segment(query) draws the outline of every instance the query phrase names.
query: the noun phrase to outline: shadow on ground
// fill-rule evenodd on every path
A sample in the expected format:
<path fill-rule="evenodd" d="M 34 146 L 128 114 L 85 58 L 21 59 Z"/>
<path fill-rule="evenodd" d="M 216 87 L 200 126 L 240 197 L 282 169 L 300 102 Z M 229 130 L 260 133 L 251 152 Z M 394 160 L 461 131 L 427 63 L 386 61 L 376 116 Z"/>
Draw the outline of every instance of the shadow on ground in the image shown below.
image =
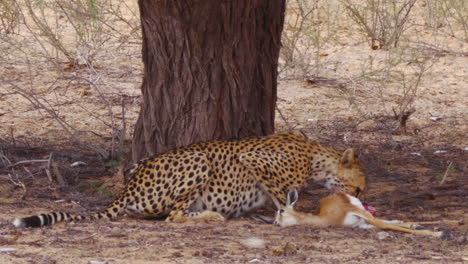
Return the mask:
<path fill-rule="evenodd" d="M 466 151 L 448 145 L 438 144 L 437 148 L 428 147 L 416 140 L 404 142 L 364 140 L 364 135 L 354 134 L 355 140 L 347 143 L 360 150 L 362 162 L 366 165 L 369 181 L 369 191 L 364 199 L 378 209 L 378 217 L 411 221 L 430 221 L 453 220 L 450 222 L 427 226 L 431 229 L 448 231 L 449 235 L 445 240 L 384 231 L 337 228 L 316 229 L 304 226 L 281 228 L 257 222 L 249 218 L 234 219 L 224 223 L 200 223 L 192 222 L 178 224 L 128 218 L 124 217 L 112 222 L 106 221 L 75 223 L 63 223 L 39 229 L 15 229 L 8 223 L 15 217 L 57 210 L 80 213 L 103 209 L 112 199 L 110 191 L 121 188 L 120 179 L 112 176 L 111 168 L 91 154 L 64 149 L 58 150 L 52 146 L 32 147 L 3 145 L 3 156 L 10 158 L 12 163 L 22 160 L 45 158 L 53 151 L 59 169 L 66 184 L 50 183 L 43 164 L 27 164 L 10 168 L 4 165 L 1 169 L 0 190 L 0 222 L 0 263 L 7 263 L 462 263 L 467 260 L 466 198 L 468 193 L 468 183 L 466 163 Z M 304 211 L 316 210 L 317 200 L 328 193 L 321 187 L 311 182 L 301 193 L 298 209 Z M 340 142 L 341 133 L 328 134 L 322 132 L 320 142 Z M 89 164 L 85 169 L 66 166 L 79 159 Z M 272 210 L 264 210 L 260 213 L 273 214 Z M 338 148 L 343 149 L 348 146 L 334 144 Z"/>

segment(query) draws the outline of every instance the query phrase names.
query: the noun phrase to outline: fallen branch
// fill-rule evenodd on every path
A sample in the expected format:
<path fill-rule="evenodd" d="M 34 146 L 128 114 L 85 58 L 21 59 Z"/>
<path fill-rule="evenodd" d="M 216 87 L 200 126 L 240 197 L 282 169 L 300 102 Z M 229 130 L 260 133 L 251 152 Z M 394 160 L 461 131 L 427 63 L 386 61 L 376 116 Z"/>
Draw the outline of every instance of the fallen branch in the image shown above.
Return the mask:
<path fill-rule="evenodd" d="M 49 162 L 49 160 L 47 159 L 44 159 L 40 160 L 28 160 L 20 161 L 16 163 L 12 164 L 6 167 L 8 168 L 12 168 L 22 164 L 36 163 Z"/>
<path fill-rule="evenodd" d="M 467 57 L 468 57 L 468 52 L 459 52 L 446 49 L 431 44 L 419 42 L 418 44 L 429 53 L 435 56 L 440 56 L 438 57 L 447 56 Z"/>

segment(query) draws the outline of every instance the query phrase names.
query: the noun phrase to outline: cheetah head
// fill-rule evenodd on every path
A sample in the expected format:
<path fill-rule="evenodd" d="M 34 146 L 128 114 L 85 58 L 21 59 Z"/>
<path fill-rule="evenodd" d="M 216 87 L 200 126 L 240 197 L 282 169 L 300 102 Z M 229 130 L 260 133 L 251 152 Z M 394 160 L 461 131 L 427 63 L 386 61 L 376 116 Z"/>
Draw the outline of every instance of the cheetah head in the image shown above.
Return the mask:
<path fill-rule="evenodd" d="M 336 192 L 344 192 L 357 197 L 360 197 L 367 190 L 364 168 L 360 162 L 356 157 L 354 149 L 348 149 L 344 151 L 340 159 L 337 172 L 336 177 L 329 179 L 325 184 L 327 188 L 332 190 Z"/>

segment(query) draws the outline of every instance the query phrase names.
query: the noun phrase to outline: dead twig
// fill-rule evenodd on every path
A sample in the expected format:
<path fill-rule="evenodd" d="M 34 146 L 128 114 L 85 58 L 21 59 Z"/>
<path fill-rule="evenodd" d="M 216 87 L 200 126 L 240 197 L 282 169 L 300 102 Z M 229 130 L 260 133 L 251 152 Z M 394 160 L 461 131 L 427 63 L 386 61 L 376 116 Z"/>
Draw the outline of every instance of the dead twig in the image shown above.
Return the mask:
<path fill-rule="evenodd" d="M 437 56 L 440 57 L 448 56 L 463 57 L 468 57 L 468 52 L 461 52 L 445 49 L 432 44 L 421 42 L 415 42 L 418 44 L 422 47 L 422 49 L 431 55 Z"/>
<path fill-rule="evenodd" d="M 52 182 L 53 180 L 51 170 L 51 166 L 53 153 L 51 152 L 49 156 L 49 159 L 47 161 L 47 166 L 45 170 L 49 180 L 49 182 Z"/>
<path fill-rule="evenodd" d="M 21 182 L 15 174 L 15 178 L 17 179 L 13 179 L 13 177 L 11 173 L 8 173 L 8 177 L 11 183 L 15 186 L 21 187 L 24 191 L 23 196 L 22 194 L 22 198 L 24 198 L 26 194 L 27 190 L 25 185 L 22 181 Z"/>
<path fill-rule="evenodd" d="M 31 171 L 26 167 L 24 167 L 24 170 L 29 174 L 31 178 L 35 179 L 34 174 L 33 176 L 33 172 L 32 174 Z"/>
<path fill-rule="evenodd" d="M 121 99 L 122 121 L 122 128 L 120 138 L 119 137 L 120 152 L 124 152 L 124 147 L 126 135 L 127 127 L 126 119 L 126 115 L 125 100 L 123 96 Z"/>
<path fill-rule="evenodd" d="M 14 235 L 13 236 L 12 238 L 0 238 L 0 245 L 7 245 L 16 244 L 17 242 L 17 241 L 22 234 L 22 233 L 16 230 L 10 235 Z"/>
<path fill-rule="evenodd" d="M 439 181 L 439 186 L 440 186 L 445 182 L 450 170 L 452 167 L 453 162 L 450 162 L 440 182 Z"/>
<path fill-rule="evenodd" d="M 413 107 L 408 110 L 409 111 L 404 111 L 400 113 L 396 113 L 398 112 L 394 109 L 396 108 L 392 108 L 392 112 L 393 110 L 395 120 L 398 120 L 400 124 L 400 128 L 402 131 L 402 132 L 406 133 L 407 126 L 407 122 L 412 114 L 416 112 L 416 109 Z"/>
<path fill-rule="evenodd" d="M 281 118 L 285 123 L 288 129 L 289 130 L 293 130 L 294 128 L 290 123 L 285 117 L 282 113 L 278 106 L 276 104 L 276 109 L 278 112 Z"/>
<path fill-rule="evenodd" d="M 2 162 L 8 165 L 6 166 L 9 167 L 10 167 L 12 163 L 11 162 L 6 156 L 0 153 L 0 160 L 4 161 Z"/>
<path fill-rule="evenodd" d="M 7 168 L 11 168 L 15 167 L 19 165 L 25 164 L 36 163 L 42 163 L 49 162 L 49 159 L 43 159 L 39 160 L 26 160 L 20 161 L 14 164 L 12 164 L 8 166 L 7 167 Z"/>
<path fill-rule="evenodd" d="M 52 162 L 52 167 L 54 174 L 55 175 L 57 180 L 60 185 L 65 185 L 66 183 L 63 176 L 60 172 L 58 165 L 56 162 Z"/>

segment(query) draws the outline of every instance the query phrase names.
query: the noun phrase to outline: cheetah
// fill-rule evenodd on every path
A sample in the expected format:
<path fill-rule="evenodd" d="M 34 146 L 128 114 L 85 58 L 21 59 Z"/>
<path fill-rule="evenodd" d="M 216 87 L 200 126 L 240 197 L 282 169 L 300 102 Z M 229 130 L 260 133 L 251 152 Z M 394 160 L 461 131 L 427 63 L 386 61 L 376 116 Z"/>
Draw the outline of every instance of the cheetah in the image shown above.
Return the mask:
<path fill-rule="evenodd" d="M 17 227 L 39 227 L 63 221 L 74 221 L 100 219 L 114 219 L 119 215 L 126 214 L 135 216 L 160 218 L 165 217 L 167 222 L 184 222 L 190 219 L 215 220 L 219 221 L 240 216 L 264 205 L 272 198 L 285 205 L 288 191 L 294 188 L 301 189 L 309 179 L 323 183 L 326 188 L 358 196 L 366 190 L 366 180 L 363 167 L 356 157 L 353 149 L 348 149 L 342 153 L 330 148 L 322 146 L 309 139 L 300 131 L 278 133 L 263 137 L 232 141 L 211 141 L 194 144 L 141 160 L 130 169 L 131 178 L 118 198 L 104 211 L 84 216 L 60 212 L 56 212 L 15 219 L 12 224 Z"/>

